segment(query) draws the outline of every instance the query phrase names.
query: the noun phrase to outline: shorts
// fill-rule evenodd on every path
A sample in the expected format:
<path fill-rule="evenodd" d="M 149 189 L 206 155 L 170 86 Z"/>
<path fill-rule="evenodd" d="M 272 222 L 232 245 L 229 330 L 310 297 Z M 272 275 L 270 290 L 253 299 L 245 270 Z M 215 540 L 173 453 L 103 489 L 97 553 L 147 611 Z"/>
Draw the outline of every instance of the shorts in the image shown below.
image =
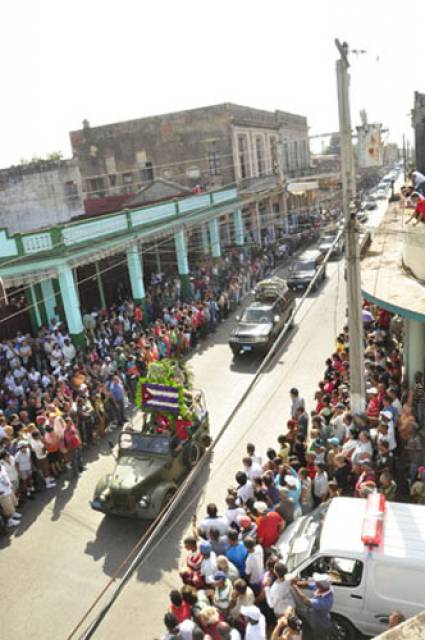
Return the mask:
<path fill-rule="evenodd" d="M 19 479 L 24 481 L 31 478 L 32 476 L 32 470 L 18 470 Z"/>
<path fill-rule="evenodd" d="M 0 505 L 5 516 L 5 517 L 10 518 L 16 510 L 17 503 L 17 499 L 13 493 L 6 496 L 0 496 Z"/>
<path fill-rule="evenodd" d="M 60 458 L 60 456 L 59 451 L 55 451 L 53 452 L 48 452 L 47 457 L 49 463 L 53 464 L 58 462 Z"/>

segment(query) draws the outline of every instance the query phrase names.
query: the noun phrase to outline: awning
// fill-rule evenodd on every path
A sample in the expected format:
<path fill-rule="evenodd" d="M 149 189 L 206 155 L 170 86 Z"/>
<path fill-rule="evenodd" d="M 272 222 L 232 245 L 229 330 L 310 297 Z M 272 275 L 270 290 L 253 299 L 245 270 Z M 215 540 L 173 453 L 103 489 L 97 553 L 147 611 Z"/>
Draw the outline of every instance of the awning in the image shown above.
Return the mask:
<path fill-rule="evenodd" d="M 310 180 L 312 181 L 294 182 L 289 182 L 287 188 L 290 193 L 296 195 L 301 195 L 307 191 L 318 190 L 319 188 L 319 182 L 316 180 Z"/>

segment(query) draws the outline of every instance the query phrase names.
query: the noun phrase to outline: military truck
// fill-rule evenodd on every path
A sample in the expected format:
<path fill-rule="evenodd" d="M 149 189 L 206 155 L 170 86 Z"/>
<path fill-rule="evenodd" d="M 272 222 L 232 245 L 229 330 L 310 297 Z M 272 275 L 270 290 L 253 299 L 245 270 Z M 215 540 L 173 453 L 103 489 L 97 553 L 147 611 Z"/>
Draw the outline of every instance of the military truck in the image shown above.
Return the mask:
<path fill-rule="evenodd" d="M 108 514 L 154 520 L 171 499 L 181 483 L 197 463 L 211 443 L 209 432 L 209 419 L 203 392 L 185 387 L 177 382 L 178 376 L 172 378 L 165 376 L 166 386 L 158 380 L 164 381 L 164 377 L 153 372 L 155 368 L 161 367 L 162 363 L 151 368 L 146 379 L 140 381 L 139 405 L 143 411 L 143 424 L 139 430 L 129 425 L 120 433 L 116 449 L 114 470 L 100 479 L 97 484 L 91 506 L 95 510 Z M 179 414 L 165 410 L 161 403 L 165 397 L 165 406 L 170 405 L 174 391 L 164 391 L 162 387 L 177 391 L 179 400 Z M 179 424 L 186 436 L 183 440 L 177 436 Z M 150 394 L 150 402 L 142 397 L 142 393 Z M 189 381 L 186 371 L 179 379 Z M 148 391 L 144 391 L 143 386 L 147 387 Z"/>

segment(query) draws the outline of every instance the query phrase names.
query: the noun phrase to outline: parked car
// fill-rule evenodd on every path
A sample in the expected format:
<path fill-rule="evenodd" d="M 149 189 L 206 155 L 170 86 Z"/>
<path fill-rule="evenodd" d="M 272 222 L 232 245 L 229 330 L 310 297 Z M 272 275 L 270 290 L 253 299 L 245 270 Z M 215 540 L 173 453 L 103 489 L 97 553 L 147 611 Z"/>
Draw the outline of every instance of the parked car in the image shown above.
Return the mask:
<path fill-rule="evenodd" d="M 318 248 L 325 256 L 331 248 L 334 243 L 335 245 L 332 250 L 331 257 L 335 257 L 337 258 L 341 256 L 343 252 L 344 244 L 343 235 L 341 234 L 338 239 L 339 240 L 335 243 L 337 237 L 338 231 L 333 232 L 328 232 L 323 235 L 320 240 Z"/>
<path fill-rule="evenodd" d="M 245 353 L 259 353 L 268 351 L 279 334 L 285 326 L 289 322 L 295 307 L 295 300 L 293 294 L 286 286 L 284 292 L 273 300 L 257 300 L 247 307 L 237 319 L 237 323 L 230 336 L 229 345 L 235 357 Z"/>
<path fill-rule="evenodd" d="M 319 271 L 320 275 L 316 283 L 316 288 L 318 285 L 318 281 L 323 282 L 326 276 L 326 268 L 323 264 L 324 258 L 324 254 L 319 250 L 310 250 L 302 253 L 297 259 L 294 264 L 290 266 L 287 281 L 288 287 L 294 291 L 306 289 Z"/>

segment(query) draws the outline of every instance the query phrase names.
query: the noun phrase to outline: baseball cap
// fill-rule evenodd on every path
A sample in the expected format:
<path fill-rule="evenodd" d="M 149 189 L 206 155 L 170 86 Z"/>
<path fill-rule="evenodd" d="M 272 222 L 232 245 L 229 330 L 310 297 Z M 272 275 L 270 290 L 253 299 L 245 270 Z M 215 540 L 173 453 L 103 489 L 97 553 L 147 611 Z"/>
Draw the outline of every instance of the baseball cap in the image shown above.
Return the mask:
<path fill-rule="evenodd" d="M 251 606 L 243 606 L 241 607 L 241 611 L 242 615 L 250 619 L 255 621 L 259 621 L 260 619 L 261 613 L 259 608 L 254 605 L 249 605 Z"/>
<path fill-rule="evenodd" d="M 284 480 L 286 484 L 290 487 L 295 487 L 297 483 L 296 478 L 293 476 L 288 474 L 284 476 Z"/>
<path fill-rule="evenodd" d="M 338 446 L 339 444 L 339 439 L 336 437 L 332 437 L 327 440 L 328 444 L 335 446 Z"/>
<path fill-rule="evenodd" d="M 381 416 L 388 420 L 391 420 L 393 416 L 392 412 L 384 410 L 385 411 L 380 411 L 380 416 Z"/>
<path fill-rule="evenodd" d="M 254 508 L 257 512 L 262 514 L 267 513 L 268 509 L 268 507 L 266 503 L 262 501 L 256 501 L 254 504 Z"/>
<path fill-rule="evenodd" d="M 214 575 L 214 581 L 218 582 L 219 581 L 225 580 L 227 578 L 226 574 L 222 571 L 217 571 Z"/>
<path fill-rule="evenodd" d="M 205 541 L 204 541 L 200 543 L 200 552 L 203 554 L 210 554 L 211 550 L 211 545 L 209 542 Z"/>
<path fill-rule="evenodd" d="M 330 587 L 331 585 L 331 579 L 329 575 L 327 574 L 313 573 L 313 579 L 316 583 L 321 584 L 321 585 Z"/>

